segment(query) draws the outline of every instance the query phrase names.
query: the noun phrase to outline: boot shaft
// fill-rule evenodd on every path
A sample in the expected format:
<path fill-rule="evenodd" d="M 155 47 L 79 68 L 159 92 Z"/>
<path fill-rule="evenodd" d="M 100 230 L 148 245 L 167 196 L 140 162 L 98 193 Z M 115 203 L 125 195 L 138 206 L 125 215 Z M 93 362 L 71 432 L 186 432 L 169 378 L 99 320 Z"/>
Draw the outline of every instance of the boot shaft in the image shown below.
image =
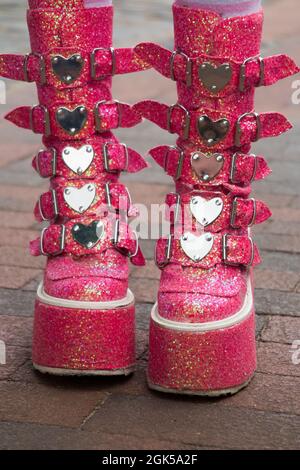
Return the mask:
<path fill-rule="evenodd" d="M 224 19 L 219 14 L 209 11 L 199 9 L 173 5 L 174 31 L 174 37 L 175 49 L 183 52 L 190 57 L 196 57 L 202 55 L 208 55 L 214 57 L 228 58 L 235 61 L 242 62 L 247 58 L 257 56 L 260 52 L 263 22 L 263 11 L 245 16 L 229 18 Z"/>
<path fill-rule="evenodd" d="M 243 113 L 252 111 L 254 106 L 254 88 L 248 88 L 246 92 L 240 92 L 238 86 L 232 87 L 229 83 L 236 85 L 238 78 L 235 70 L 246 60 L 259 56 L 260 52 L 263 21 L 263 11 L 247 16 L 223 19 L 220 15 L 211 11 L 190 8 L 173 5 L 174 29 L 175 45 L 174 50 L 186 56 L 186 62 L 193 60 L 192 69 L 194 84 L 190 86 L 181 81 L 177 81 L 178 100 L 186 109 L 206 108 Z M 196 85 L 200 81 L 201 87 Z"/>
<path fill-rule="evenodd" d="M 113 20 L 113 7 L 109 6 L 98 8 L 93 8 L 87 9 L 82 6 L 83 2 L 63 2 L 64 6 L 59 8 L 60 2 L 50 2 L 34 2 L 39 4 L 39 8 L 30 8 L 27 13 L 27 19 L 31 43 L 32 51 L 41 54 L 55 48 L 77 48 L 89 52 L 98 47 L 109 48 L 112 46 Z"/>

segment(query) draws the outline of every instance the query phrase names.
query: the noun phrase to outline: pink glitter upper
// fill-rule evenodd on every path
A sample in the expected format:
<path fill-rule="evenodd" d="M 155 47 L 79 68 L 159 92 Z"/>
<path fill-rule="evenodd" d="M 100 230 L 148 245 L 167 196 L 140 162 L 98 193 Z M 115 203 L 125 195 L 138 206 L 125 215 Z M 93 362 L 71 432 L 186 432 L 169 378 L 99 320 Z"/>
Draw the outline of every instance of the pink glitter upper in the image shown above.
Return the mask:
<path fill-rule="evenodd" d="M 181 6 L 173 5 L 175 37 L 174 53 L 152 43 L 143 43 L 134 48 L 140 57 L 163 75 L 177 82 L 178 102 L 173 107 L 147 100 L 134 106 L 143 116 L 172 133 L 178 133 L 177 147 L 160 146 L 150 151 L 154 159 L 175 179 L 177 194 L 167 195 L 167 218 L 171 223 L 171 238 L 163 238 L 157 242 L 156 261 L 162 271 L 158 302 L 159 314 L 163 317 L 181 322 L 205 322 L 223 319 L 236 313 L 243 306 L 249 272 L 260 260 L 257 248 L 250 238 L 248 226 L 265 221 L 272 214 L 263 202 L 250 199 L 251 182 L 265 177 L 271 172 L 264 157 L 251 154 L 251 143 L 259 138 L 272 137 L 287 131 L 292 126 L 280 113 L 266 113 L 259 116 L 254 113 L 254 87 L 270 85 L 299 71 L 293 60 L 284 55 L 259 59 L 263 18 L 262 11 L 251 15 L 224 19 L 214 12 Z"/>
<path fill-rule="evenodd" d="M 38 220 L 47 219 L 51 224 L 43 233 L 43 238 L 31 242 L 31 251 L 33 255 L 47 254 L 49 258 L 44 278 L 44 286 L 47 293 L 52 296 L 73 300 L 109 301 L 125 297 L 128 289 L 128 257 L 137 265 L 144 264 L 144 258 L 137 246 L 135 236 L 127 226 L 126 217 L 136 216 L 137 212 L 131 203 L 127 189 L 117 181 L 122 171 L 136 172 L 147 166 L 138 153 L 118 142 L 110 130 L 120 127 L 131 127 L 141 122 L 141 115 L 129 105 L 112 101 L 111 84 L 113 75 L 138 71 L 148 67 L 132 49 L 112 49 L 113 7 L 108 7 L 84 9 L 84 1 L 74 0 L 30 0 L 27 16 L 32 53 L 27 56 L 5 54 L 0 56 L 0 76 L 37 83 L 39 105 L 33 108 L 21 107 L 9 113 L 6 118 L 15 124 L 43 135 L 44 150 L 34 157 L 33 166 L 41 176 L 51 178 L 50 191 L 42 195 L 35 208 L 35 215 Z M 93 247 L 84 244 L 72 229 L 76 223 L 92 237 Z M 90 191 L 94 199 L 80 208 L 80 194 Z M 73 191 L 78 191 L 79 203 L 70 201 L 66 196 Z M 93 229 L 95 220 L 101 222 L 102 234 Z M 120 220 L 116 242 L 116 219 Z M 112 208 L 117 214 L 112 218 L 111 214 Z"/>

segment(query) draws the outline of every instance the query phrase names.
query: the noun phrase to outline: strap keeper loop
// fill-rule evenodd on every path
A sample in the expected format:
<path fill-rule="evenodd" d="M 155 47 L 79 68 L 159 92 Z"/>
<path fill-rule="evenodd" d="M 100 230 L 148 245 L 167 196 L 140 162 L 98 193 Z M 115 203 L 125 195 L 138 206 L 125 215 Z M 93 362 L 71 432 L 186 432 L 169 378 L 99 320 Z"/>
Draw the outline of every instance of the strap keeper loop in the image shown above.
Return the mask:
<path fill-rule="evenodd" d="M 236 147 L 241 147 L 241 143 L 242 131 L 241 124 L 244 118 L 249 117 L 254 117 L 256 122 L 256 135 L 254 141 L 255 142 L 259 140 L 261 136 L 261 122 L 259 114 L 255 112 L 251 112 L 249 113 L 245 113 L 239 117 L 236 124 L 235 143 Z"/>
<path fill-rule="evenodd" d="M 23 69 L 24 81 L 29 82 L 30 82 L 28 68 L 28 63 L 30 58 L 33 57 L 37 57 L 39 60 L 40 76 L 40 80 L 41 78 L 40 84 L 43 85 L 46 83 L 46 74 L 45 61 L 44 57 L 40 54 L 38 53 L 33 52 L 26 54 L 24 57 L 23 65 Z"/>
<path fill-rule="evenodd" d="M 245 60 L 241 66 L 240 70 L 239 85 L 239 90 L 242 92 L 246 91 L 245 90 L 246 74 L 246 67 L 248 63 L 254 60 L 257 60 L 259 64 L 260 69 L 260 73 L 259 82 L 257 86 L 263 86 L 265 81 L 265 67 L 264 60 L 263 58 L 259 56 L 260 57 L 251 57 Z"/>
<path fill-rule="evenodd" d="M 224 234 L 222 238 L 222 248 L 223 256 L 222 256 L 224 264 L 228 265 L 229 266 L 240 266 L 240 263 L 236 263 L 228 261 L 228 240 L 229 234 Z M 251 245 L 251 253 L 250 258 L 248 263 L 242 265 L 248 267 L 252 266 L 254 260 L 255 252 L 253 239 L 249 236 L 248 239 Z"/>
<path fill-rule="evenodd" d="M 108 102 L 107 100 L 102 100 L 98 102 L 97 102 L 94 109 L 95 125 L 96 131 L 100 133 L 106 132 L 108 130 L 106 129 L 102 129 L 101 126 L 101 117 L 99 113 L 99 106 L 105 104 L 109 103 Z M 111 103 L 116 105 L 117 106 L 118 118 L 117 128 L 121 127 L 121 121 L 122 117 L 121 108 L 121 103 L 117 100 L 115 100 Z"/>
<path fill-rule="evenodd" d="M 158 268 L 161 269 L 165 267 L 169 262 L 171 258 L 171 253 L 173 238 L 172 234 L 171 233 L 168 237 L 168 241 L 165 248 L 165 253 L 164 260 L 161 262 L 158 261 L 157 256 L 157 251 L 155 257 L 155 262 Z"/>
<path fill-rule="evenodd" d="M 174 109 L 178 108 L 182 110 L 185 114 L 185 119 L 183 133 L 183 137 L 186 141 L 189 137 L 189 136 L 191 117 L 189 111 L 182 105 L 178 103 L 176 103 L 168 108 L 167 119 L 167 129 L 170 134 L 174 134 L 176 132 L 173 132 L 171 126 L 172 122 L 172 114 Z"/>
<path fill-rule="evenodd" d="M 34 114 L 35 110 L 40 109 L 43 111 L 44 115 L 43 121 L 44 127 L 44 132 L 46 137 L 48 137 L 51 133 L 50 121 L 50 117 L 48 109 L 45 106 L 41 105 L 36 105 L 31 108 L 30 109 L 30 114 L 29 118 L 30 122 L 30 129 L 31 129 L 33 133 L 40 133 L 35 130 L 34 121 Z"/>
<path fill-rule="evenodd" d="M 119 170 L 112 170 L 110 169 L 109 160 L 109 146 L 115 144 L 112 142 L 106 142 L 103 147 L 104 167 L 106 172 L 114 174 L 119 172 Z M 125 166 L 123 170 L 121 171 L 126 172 L 127 172 L 129 164 L 129 154 L 127 144 L 123 143 L 118 144 L 124 148 L 126 163 L 125 161 Z"/>
<path fill-rule="evenodd" d="M 50 227 L 45 227 L 42 231 L 42 233 L 40 239 L 40 251 L 42 255 L 47 256 L 57 256 L 63 253 L 63 252 L 65 248 L 65 237 L 66 229 L 65 225 L 61 224 L 60 227 L 61 231 L 59 239 L 59 249 L 55 252 L 50 254 L 45 252 L 44 249 L 44 238 L 46 230 Z"/>
<path fill-rule="evenodd" d="M 175 74 L 174 70 L 175 60 L 177 56 L 180 56 L 184 58 L 186 62 L 186 85 L 187 87 L 191 87 L 192 83 L 192 62 L 190 58 L 184 53 L 178 50 L 173 52 L 170 61 L 170 72 L 171 80 L 176 81 Z"/>
<path fill-rule="evenodd" d="M 91 71 L 91 77 L 93 80 L 100 81 L 110 76 L 114 76 L 116 72 L 116 61 L 115 50 L 113 47 L 107 48 L 103 48 L 99 47 L 101 48 L 95 48 L 92 52 L 90 57 Z M 97 77 L 96 70 L 96 61 L 95 56 L 98 51 L 107 51 L 111 53 L 111 57 L 112 63 L 111 73 L 107 75 L 104 75 Z"/>
<path fill-rule="evenodd" d="M 164 167 L 163 167 L 165 172 L 168 173 L 168 169 L 169 157 L 171 151 L 174 150 L 178 152 L 179 156 L 176 173 L 174 177 L 175 181 L 177 181 L 180 177 L 182 172 L 184 156 L 184 151 L 179 147 L 175 145 L 171 146 L 170 145 L 166 151 L 166 152 L 164 160 Z"/>

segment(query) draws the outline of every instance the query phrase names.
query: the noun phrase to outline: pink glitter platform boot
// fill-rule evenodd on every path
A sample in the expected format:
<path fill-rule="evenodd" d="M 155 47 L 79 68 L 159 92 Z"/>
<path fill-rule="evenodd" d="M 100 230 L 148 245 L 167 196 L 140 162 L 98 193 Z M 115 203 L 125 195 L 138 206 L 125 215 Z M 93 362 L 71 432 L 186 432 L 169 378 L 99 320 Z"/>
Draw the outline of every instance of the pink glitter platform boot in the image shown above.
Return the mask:
<path fill-rule="evenodd" d="M 271 216 L 270 211 L 263 202 L 249 197 L 251 181 L 265 178 L 270 171 L 264 158 L 250 153 L 251 143 L 261 138 L 277 136 L 291 128 L 291 124 L 279 113 L 258 114 L 253 111 L 255 86 L 270 85 L 299 71 L 293 61 L 285 55 L 263 58 L 259 58 L 263 17 L 262 12 L 243 17 L 224 19 L 214 12 L 178 6 L 174 6 L 175 38 L 175 53 L 154 44 L 142 43 L 135 49 L 142 59 L 166 77 L 177 82 L 178 103 L 170 107 L 153 101 L 143 101 L 135 106 L 141 114 L 164 129 L 179 136 L 176 146 L 160 146 L 149 151 L 153 158 L 175 181 L 177 191 L 166 196 L 166 215 L 171 224 L 171 235 L 158 240 L 156 251 L 156 263 L 162 271 L 158 299 L 151 316 L 148 380 L 151 388 L 166 392 L 215 396 L 235 393 L 248 384 L 256 369 L 255 322 L 252 268 L 260 262 L 258 250 L 251 237 L 250 226 L 263 222 Z"/>
<path fill-rule="evenodd" d="M 18 126 L 43 135 L 44 148 L 33 159 L 33 168 L 44 178 L 50 178 L 50 190 L 41 195 L 35 209 L 35 215 L 38 221 L 49 221 L 40 238 L 30 243 L 32 256 L 46 255 L 48 259 L 43 283 L 38 290 L 35 311 L 33 350 L 33 366 L 40 371 L 61 375 L 119 375 L 132 373 L 135 362 L 135 319 L 134 296 L 128 288 L 128 259 L 136 265 L 144 265 L 144 259 L 139 248 L 137 238 L 127 224 L 128 218 L 137 215 L 126 187 L 117 181 L 122 171 L 133 173 L 142 170 L 146 165 L 140 155 L 117 140 L 110 130 L 120 127 L 133 127 L 141 121 L 139 113 L 127 104 L 111 100 L 111 80 L 113 75 L 139 71 L 144 67 L 132 49 L 112 49 L 113 6 L 84 9 L 84 0 L 29 0 L 28 21 L 32 52 L 24 56 L 3 54 L 0 58 L 0 75 L 13 79 L 37 83 L 39 104 L 32 107 L 19 107 L 5 117 Z"/>

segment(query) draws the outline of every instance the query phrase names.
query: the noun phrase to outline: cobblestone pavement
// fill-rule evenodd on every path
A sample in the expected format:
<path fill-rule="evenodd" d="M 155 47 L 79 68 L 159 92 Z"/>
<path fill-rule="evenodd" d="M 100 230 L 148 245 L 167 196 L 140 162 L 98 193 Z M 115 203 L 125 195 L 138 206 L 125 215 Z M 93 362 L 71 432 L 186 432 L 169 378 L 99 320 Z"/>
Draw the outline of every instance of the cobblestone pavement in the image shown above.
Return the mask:
<path fill-rule="evenodd" d="M 33 304 L 37 285 L 41 277 L 44 260 L 29 257 L 27 247 L 28 241 L 37 233 L 38 227 L 33 220 L 32 209 L 37 197 L 47 187 L 31 170 L 31 157 L 40 146 L 38 137 L 0 121 L 0 221 L 0 339 L 7 344 L 7 365 L 0 365 L 0 448 L 5 449 L 157 449 L 244 448 L 285 449 L 300 448 L 300 366 L 292 363 L 292 343 L 300 338 L 300 194 L 299 189 L 300 105 L 292 105 L 292 78 L 257 93 L 257 111 L 277 109 L 287 115 L 295 125 L 294 130 L 282 138 L 260 142 L 255 150 L 266 155 L 273 169 L 273 175 L 255 188 L 258 197 L 262 197 L 272 206 L 273 219 L 256 231 L 256 239 L 263 253 L 264 264 L 256 270 L 256 292 L 258 363 L 258 373 L 248 388 L 232 398 L 213 400 L 162 396 L 147 389 L 144 372 L 147 354 L 147 328 L 150 309 L 156 295 L 159 274 L 152 261 L 154 240 L 142 242 L 149 263 L 146 268 L 132 270 L 131 285 L 138 300 L 138 370 L 131 379 L 64 379 L 45 377 L 33 372 L 30 361 L 30 350 Z M 130 45 L 141 40 L 155 40 L 172 47 L 171 1 L 163 0 L 117 0 L 116 5 L 116 45 Z M 295 0 L 270 0 L 265 3 L 266 20 L 263 49 L 264 54 L 286 52 L 300 61 L 299 1 Z M 115 97 L 133 102 L 145 97 L 156 98 L 171 103 L 175 100 L 175 86 L 150 70 L 137 76 L 117 77 L 114 83 Z M 3 52 L 28 51 L 28 39 L 25 23 L 25 0 L 0 0 L 0 44 Z M 165 193 L 171 189 L 171 181 L 152 163 L 152 168 L 137 176 L 126 178 L 135 203 L 162 203 Z M 153 145 L 172 142 L 172 137 L 145 122 L 136 129 L 118 132 L 121 138 L 143 153 Z M 34 104 L 36 99 L 33 85 L 7 82 L 7 105 L 0 105 L 1 115 L 18 105 Z"/>

